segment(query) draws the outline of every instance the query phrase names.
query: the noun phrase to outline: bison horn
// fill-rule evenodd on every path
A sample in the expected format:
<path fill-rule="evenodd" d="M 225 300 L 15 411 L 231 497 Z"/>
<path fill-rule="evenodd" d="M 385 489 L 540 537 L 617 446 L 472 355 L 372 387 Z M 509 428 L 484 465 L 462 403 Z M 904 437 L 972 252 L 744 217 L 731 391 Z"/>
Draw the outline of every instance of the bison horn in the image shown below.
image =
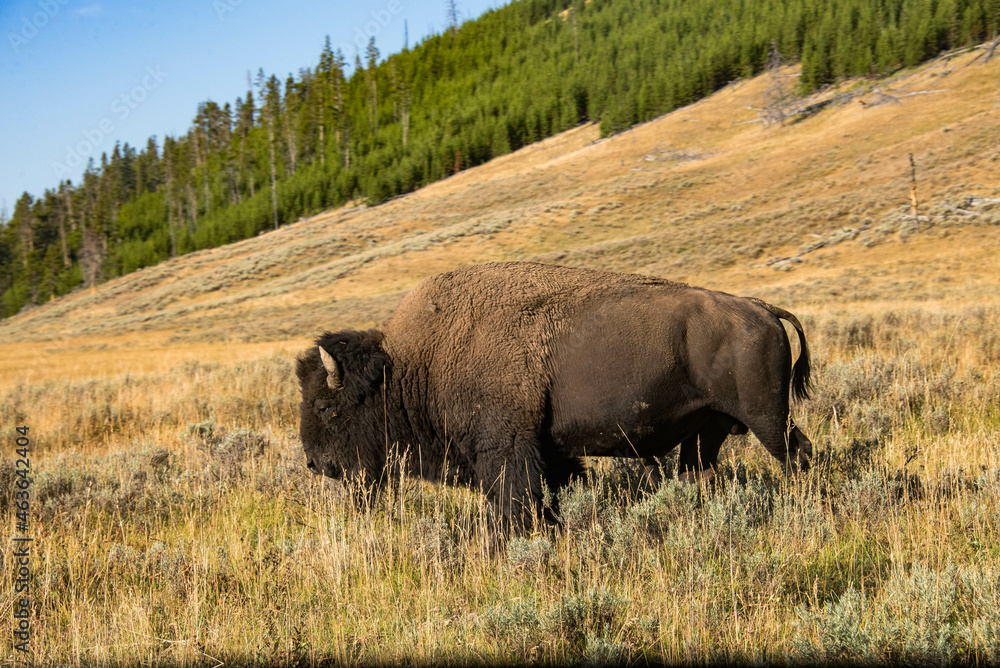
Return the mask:
<path fill-rule="evenodd" d="M 341 376 L 335 360 L 326 350 L 319 346 L 318 349 L 322 363 L 328 374 L 327 383 L 330 388 L 336 390 L 342 388 Z"/>

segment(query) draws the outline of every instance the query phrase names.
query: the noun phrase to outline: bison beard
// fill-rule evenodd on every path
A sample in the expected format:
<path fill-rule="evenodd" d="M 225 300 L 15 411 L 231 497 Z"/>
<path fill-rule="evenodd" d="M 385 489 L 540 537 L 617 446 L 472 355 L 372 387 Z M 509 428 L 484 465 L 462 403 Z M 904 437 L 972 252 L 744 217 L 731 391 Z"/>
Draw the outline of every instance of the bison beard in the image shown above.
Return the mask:
<path fill-rule="evenodd" d="M 807 468 L 813 445 L 789 418 L 789 393 L 805 399 L 809 380 L 809 357 L 802 326 L 792 314 L 756 299 L 744 298 L 651 277 L 510 261 L 469 267 L 427 278 L 405 297 L 383 330 L 328 332 L 298 359 L 297 372 L 302 392 L 300 431 L 309 470 L 335 478 L 362 473 L 375 482 L 383 479 L 391 451 L 408 448 L 408 474 L 482 486 L 507 520 L 517 526 L 540 511 L 544 486 L 554 491 L 583 470 L 582 456 L 640 457 L 650 464 L 680 444 L 679 465 L 689 473 L 714 468 L 720 447 L 729 434 L 751 431 L 789 473 Z M 797 332 L 801 354 L 792 366 L 790 344 L 779 318 L 788 321 Z"/>

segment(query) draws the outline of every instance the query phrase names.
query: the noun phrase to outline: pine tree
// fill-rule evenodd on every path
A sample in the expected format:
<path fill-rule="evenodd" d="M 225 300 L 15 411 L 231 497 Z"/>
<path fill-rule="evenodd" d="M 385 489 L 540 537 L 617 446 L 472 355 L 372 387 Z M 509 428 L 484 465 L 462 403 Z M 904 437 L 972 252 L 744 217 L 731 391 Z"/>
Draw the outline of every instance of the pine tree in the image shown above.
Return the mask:
<path fill-rule="evenodd" d="M 329 35 L 325 39 L 324 47 L 320 57 L 318 72 L 320 93 L 318 97 L 320 108 L 318 115 L 319 137 L 319 145 L 318 149 L 321 168 L 325 168 L 325 160 L 327 151 L 325 134 L 330 92 L 334 82 L 334 54 L 332 50 Z"/>
<path fill-rule="evenodd" d="M 338 49 L 334 56 L 332 74 L 334 89 L 334 120 L 336 129 L 335 136 L 335 142 L 339 152 L 343 135 L 349 133 L 350 120 L 347 113 L 344 96 L 344 88 L 345 80 L 344 69 L 346 60 L 342 50 Z M 349 167 L 349 159 L 346 166 Z"/>
<path fill-rule="evenodd" d="M 298 95 L 296 82 L 290 74 L 286 80 L 283 112 L 285 141 L 288 158 L 286 165 L 286 175 L 294 174 L 297 168 L 297 141 L 294 123 L 299 116 L 301 104 Z"/>
<path fill-rule="evenodd" d="M 369 92 L 370 126 L 372 136 L 377 135 L 378 131 L 378 101 L 377 72 L 376 68 L 377 60 L 380 54 L 375 44 L 375 38 L 371 36 L 366 50 L 367 66 L 364 70 L 367 85 Z"/>
<path fill-rule="evenodd" d="M 245 103 L 238 98 L 236 103 L 237 115 L 234 141 L 238 141 L 238 151 L 239 181 L 243 182 L 251 199 L 255 194 L 255 184 L 252 169 L 248 164 L 249 134 L 254 126 L 255 116 L 254 100 L 252 91 L 248 90 Z"/>
<path fill-rule="evenodd" d="M 277 230 L 279 226 L 278 217 L 278 205 L 277 176 L 275 152 L 275 127 L 278 122 L 277 116 L 280 105 L 280 94 L 278 80 L 273 74 L 270 78 L 266 78 L 262 68 L 258 71 L 257 83 L 258 93 L 264 101 L 262 113 L 266 119 L 270 164 L 272 202 L 273 222 L 273 228 Z"/>

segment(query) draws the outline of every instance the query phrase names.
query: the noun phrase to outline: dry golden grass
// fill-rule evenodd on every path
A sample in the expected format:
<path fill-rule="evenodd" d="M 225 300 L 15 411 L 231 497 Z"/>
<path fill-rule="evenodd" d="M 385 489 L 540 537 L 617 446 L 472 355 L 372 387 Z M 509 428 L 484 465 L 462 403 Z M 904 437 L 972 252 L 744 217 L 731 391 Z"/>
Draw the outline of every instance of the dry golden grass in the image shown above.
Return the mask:
<path fill-rule="evenodd" d="M 235 665 L 270 663 L 512 663 L 764 661 L 996 661 L 1000 654 L 1000 406 L 1000 308 L 959 311 L 900 310 L 869 314 L 820 313 L 807 324 L 817 361 L 815 397 L 796 408 L 796 418 L 818 445 L 817 467 L 791 483 L 750 436 L 726 446 L 716 486 L 703 489 L 676 481 L 667 463 L 666 480 L 653 495 L 639 488 L 640 467 L 617 460 L 598 462 L 590 479 L 560 492 L 563 524 L 512 537 L 493 535 L 483 494 L 395 477 L 374 503 L 306 472 L 297 438 L 291 355 L 285 354 L 234 362 L 189 362 L 144 377 L 51 381 L 0 395 L 5 411 L 34 415 L 28 406 L 66 404 L 61 420 L 74 424 L 79 439 L 30 424 L 39 442 L 58 437 L 58 446 L 38 453 L 33 487 L 35 656 L 42 664 L 113 665 L 136 662 L 204 665 L 214 658 Z M 10 582 L 14 569 L 7 561 L 0 576 Z M 109 425 L 90 416 L 124 416 Z"/>
<path fill-rule="evenodd" d="M 33 440 L 33 639 L 34 660 L 43 665 L 349 663 L 804 662 L 1000 662 L 1000 206 L 966 197 L 1000 198 L 1000 60 L 983 66 L 971 52 L 880 82 L 853 82 L 816 99 L 853 98 L 784 128 L 756 123 L 767 81 L 738 82 L 710 99 L 596 144 L 596 127 L 578 128 L 374 209 L 333 211 L 238 244 L 194 254 L 59 300 L 0 323 L 1 520 L 13 527 L 13 425 L 28 424 Z M 813 399 L 795 407 L 796 420 L 816 443 L 818 464 L 808 476 L 788 482 L 751 436 L 730 439 L 714 489 L 699 489 L 668 478 L 652 495 L 638 487 L 638 469 L 624 461 L 595 462 L 591 481 L 560 491 L 563 524 L 512 537 L 492 535 L 482 494 L 397 478 L 374 503 L 306 472 L 298 439 L 294 355 L 322 330 L 380 325 L 407 289 L 427 275 L 475 261 L 526 258 L 653 273 L 774 301 L 802 318 L 815 360 Z M 908 219 L 909 152 L 917 158 L 922 220 L 916 230 Z M 12 559 L 0 563 L 0 610 L 11 610 Z M 879 105 L 877 92 L 928 92 Z M 0 637 L 11 638 L 12 618 L 0 614 Z"/>

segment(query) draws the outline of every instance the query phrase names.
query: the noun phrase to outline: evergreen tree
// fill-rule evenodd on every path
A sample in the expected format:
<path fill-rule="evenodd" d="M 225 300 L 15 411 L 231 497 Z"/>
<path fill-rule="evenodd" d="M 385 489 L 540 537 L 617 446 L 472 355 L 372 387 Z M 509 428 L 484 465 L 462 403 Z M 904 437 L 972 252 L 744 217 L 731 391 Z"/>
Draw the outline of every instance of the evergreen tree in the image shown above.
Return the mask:
<path fill-rule="evenodd" d="M 278 117 L 280 105 L 280 91 L 277 79 L 273 74 L 270 78 L 266 78 L 262 68 L 260 67 L 256 82 L 259 94 L 264 101 L 262 114 L 266 119 L 268 138 L 269 158 L 271 182 L 271 194 L 274 230 L 279 228 L 278 209 L 277 172 L 275 150 L 276 137 L 275 130 L 278 123 Z"/>

